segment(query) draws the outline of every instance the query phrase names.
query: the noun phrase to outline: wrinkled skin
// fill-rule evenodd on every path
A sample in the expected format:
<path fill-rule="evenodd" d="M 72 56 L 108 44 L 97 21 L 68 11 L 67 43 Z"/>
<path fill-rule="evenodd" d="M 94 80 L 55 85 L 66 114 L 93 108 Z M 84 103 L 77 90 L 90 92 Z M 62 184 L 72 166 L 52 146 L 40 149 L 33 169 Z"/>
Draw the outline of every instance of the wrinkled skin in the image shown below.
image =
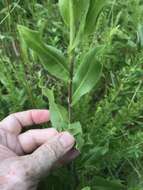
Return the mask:
<path fill-rule="evenodd" d="M 50 172 L 50 170 L 70 161 L 75 158 L 79 153 L 75 150 L 73 148 L 75 141 L 72 135 L 67 132 L 60 133 L 54 129 L 51 128 L 47 129 L 37 129 L 29 130 L 25 133 L 21 133 L 22 128 L 35 124 L 43 123 L 49 121 L 49 110 L 31 110 L 12 114 L 0 122 L 0 190 L 36 190 L 39 182 L 41 178 L 45 175 Z"/>

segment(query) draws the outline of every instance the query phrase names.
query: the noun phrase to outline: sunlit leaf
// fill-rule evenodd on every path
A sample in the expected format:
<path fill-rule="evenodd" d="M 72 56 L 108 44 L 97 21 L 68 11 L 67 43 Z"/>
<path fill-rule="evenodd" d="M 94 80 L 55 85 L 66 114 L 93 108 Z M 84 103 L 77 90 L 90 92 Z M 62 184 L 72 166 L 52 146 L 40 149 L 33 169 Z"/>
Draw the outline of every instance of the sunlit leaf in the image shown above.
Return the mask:
<path fill-rule="evenodd" d="M 73 133 L 74 138 L 75 136 L 76 142 L 76 148 L 79 150 L 81 150 L 83 146 L 84 142 L 82 128 L 80 122 L 74 122 L 76 123 L 69 124 L 68 129 L 68 130 L 72 135 Z"/>
<path fill-rule="evenodd" d="M 18 29 L 21 37 L 25 42 L 28 48 L 32 49 L 38 56 L 40 59 L 43 65 L 48 71 L 50 74 L 58 78 L 64 80 L 62 81 L 67 81 L 68 79 L 69 71 L 68 73 L 68 68 L 66 62 L 66 60 L 64 56 L 60 51 L 53 47 L 48 45 L 45 45 L 41 39 L 39 33 L 36 31 L 29 29 L 26 27 L 22 26 L 18 26 Z"/>
<path fill-rule="evenodd" d="M 107 5 L 107 0 L 75 0 L 59 0 L 59 5 L 60 11 L 64 21 L 69 28 L 70 26 L 70 33 L 72 30 L 72 32 L 74 36 L 72 36 L 73 40 L 71 50 L 77 46 L 84 35 L 82 34 L 86 34 L 88 35 L 94 32 L 95 30 L 96 24 L 99 16 L 104 7 Z"/>
<path fill-rule="evenodd" d="M 64 126 L 68 124 L 65 123 L 69 122 L 66 120 L 68 120 L 67 116 L 67 112 L 64 107 L 55 103 L 54 95 L 52 90 L 46 89 L 42 89 L 42 94 L 48 97 L 49 103 L 49 108 L 51 115 L 50 115 L 52 126 L 60 131 L 62 131 Z"/>
<path fill-rule="evenodd" d="M 99 51 L 98 48 L 94 48 L 88 52 L 83 59 L 78 69 L 77 70 L 73 79 L 74 86 L 73 101 L 72 105 L 74 105 L 82 96 L 90 91 L 96 84 L 100 78 L 101 76 L 102 70 L 102 66 L 97 59 L 98 51 Z"/>
<path fill-rule="evenodd" d="M 59 0 L 59 6 L 60 12 L 65 23 L 69 26 L 70 22 L 69 7 L 69 0 Z"/>
<path fill-rule="evenodd" d="M 83 188 L 81 189 L 83 190 L 90 190 L 92 189 L 88 186 Z"/>
<path fill-rule="evenodd" d="M 84 4 L 85 6 L 81 12 L 84 12 L 81 14 L 81 18 L 79 17 L 77 18 L 80 18 L 79 22 L 77 23 L 76 32 L 75 39 L 74 37 L 73 43 L 70 50 L 72 50 L 76 47 L 77 47 L 80 42 L 81 41 L 83 36 L 84 36 L 86 21 L 86 19 L 88 11 L 90 4 L 90 0 L 86 0 L 86 4 Z M 79 11 L 80 13 L 80 10 Z"/>
<path fill-rule="evenodd" d="M 68 25 L 70 24 L 70 20 L 69 9 L 69 1 L 65 0 L 59 0 L 59 6 L 60 12 L 63 18 L 64 22 Z"/>
<path fill-rule="evenodd" d="M 83 16 L 87 11 L 88 9 L 90 0 L 75 0 L 77 1 L 73 0 L 59 0 L 59 4 L 60 12 L 63 18 L 63 19 L 68 26 L 70 26 L 70 22 L 72 18 L 69 17 L 71 17 L 70 12 L 71 10 L 69 9 L 73 8 L 73 19 L 74 19 L 73 21 L 76 28 L 79 27 L 79 23 L 80 23 Z M 72 2 L 73 6 L 74 7 L 70 7 L 70 1 Z"/>
<path fill-rule="evenodd" d="M 72 0 L 59 0 L 59 5 L 60 11 L 64 21 L 68 26 L 70 29 L 70 37 L 72 42 L 72 46 L 70 50 L 71 50 L 76 46 L 77 46 L 83 34 L 86 21 L 86 17 L 88 12 L 88 9 L 90 4 L 90 0 L 76 0 L 78 1 Z"/>
<path fill-rule="evenodd" d="M 46 89 L 42 89 L 42 94 L 48 97 L 49 103 L 50 116 L 51 120 L 52 126 L 53 127 L 57 129 L 59 130 L 57 131 L 68 131 L 75 137 L 76 141 L 76 148 L 79 150 L 81 150 L 82 146 L 83 146 L 84 142 L 82 135 L 82 128 L 79 122 L 74 123 L 70 124 L 69 125 L 67 110 L 62 106 L 55 103 L 54 95 L 52 90 Z"/>
<path fill-rule="evenodd" d="M 139 24 L 138 27 L 138 41 L 140 46 L 143 47 L 143 25 L 141 24 Z"/>
<path fill-rule="evenodd" d="M 85 33 L 88 34 L 92 34 L 90 33 L 94 32 L 96 25 L 97 19 L 98 21 L 98 17 L 104 7 L 107 3 L 107 0 L 90 0 L 90 5 L 87 16 L 86 20 Z"/>

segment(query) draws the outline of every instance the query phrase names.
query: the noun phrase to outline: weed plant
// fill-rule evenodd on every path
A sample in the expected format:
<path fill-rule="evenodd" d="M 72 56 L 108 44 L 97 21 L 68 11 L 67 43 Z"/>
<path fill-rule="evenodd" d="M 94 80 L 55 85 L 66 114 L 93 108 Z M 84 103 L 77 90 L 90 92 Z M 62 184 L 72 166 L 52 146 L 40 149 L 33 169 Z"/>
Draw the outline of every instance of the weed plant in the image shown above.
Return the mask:
<path fill-rule="evenodd" d="M 112 1 L 108 0 L 107 6 L 101 12 L 96 28 L 96 32 L 87 38 L 81 45 L 77 52 L 80 60 L 85 52 L 89 49 L 90 44 L 97 46 L 102 44 L 102 51 L 98 58 L 103 66 L 102 76 L 99 82 L 90 94 L 84 96 L 76 106 L 73 111 L 73 119 L 81 122 L 83 130 L 84 139 L 85 143 L 79 157 L 74 163 L 74 167 L 71 170 L 71 165 L 60 169 L 44 179 L 39 186 L 39 189 L 60 190 L 74 189 L 95 190 L 143 190 L 143 123 L 143 61 L 143 4 L 142 0 L 116 0 Z M 42 92 L 41 86 L 47 88 L 55 87 L 55 101 L 66 106 L 66 99 L 67 95 L 66 88 L 63 83 L 53 77 L 44 69 L 36 55 L 30 52 L 21 52 L 20 40 L 17 28 L 17 24 L 26 26 L 38 31 L 43 39 L 51 45 L 61 49 L 65 52 L 68 42 L 68 32 L 60 16 L 57 1 L 51 0 L 34 0 L 30 1 L 26 0 L 22 1 L 16 0 L 11 1 L 5 0 L 1 0 L 0 3 L 0 97 L 0 117 L 1 119 L 10 113 L 33 108 L 48 108 L 48 99 Z M 50 127 L 46 124 L 44 127 Z"/>

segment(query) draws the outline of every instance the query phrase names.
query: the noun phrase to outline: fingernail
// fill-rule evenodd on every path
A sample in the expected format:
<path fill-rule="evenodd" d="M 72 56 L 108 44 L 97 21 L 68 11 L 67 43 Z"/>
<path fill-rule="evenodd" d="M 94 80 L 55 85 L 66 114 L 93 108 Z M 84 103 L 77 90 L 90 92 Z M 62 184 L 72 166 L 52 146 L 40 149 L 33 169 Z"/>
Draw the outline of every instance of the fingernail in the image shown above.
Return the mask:
<path fill-rule="evenodd" d="M 69 159 L 72 160 L 79 156 L 80 154 L 80 152 L 78 150 L 74 149 L 72 149 L 69 154 Z"/>
<path fill-rule="evenodd" d="M 71 147 L 72 149 L 73 144 L 74 146 L 75 141 L 74 137 L 69 133 L 67 132 L 63 132 L 59 140 L 60 140 L 61 143 L 64 148 L 65 148 Z"/>

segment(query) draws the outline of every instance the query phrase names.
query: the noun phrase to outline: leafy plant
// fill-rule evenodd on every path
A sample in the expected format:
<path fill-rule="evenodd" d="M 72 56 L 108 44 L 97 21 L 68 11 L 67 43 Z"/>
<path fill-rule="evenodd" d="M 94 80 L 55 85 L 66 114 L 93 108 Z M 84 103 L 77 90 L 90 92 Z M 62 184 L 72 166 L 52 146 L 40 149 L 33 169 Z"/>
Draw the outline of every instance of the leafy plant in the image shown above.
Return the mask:
<path fill-rule="evenodd" d="M 86 1 L 74 0 L 75 4 L 80 6 L 75 7 L 74 36 L 73 44 L 69 50 L 70 32 L 69 7 L 63 7 L 64 3 L 70 4 L 68 0 L 63 1 L 53 0 L 34 0 L 30 1 L 26 0 L 21 1 L 17 0 L 9 1 L 1 0 L 0 5 L 0 93 L 0 119 L 4 118 L 8 113 L 34 108 L 41 108 L 51 106 L 49 108 L 57 111 L 52 125 L 61 130 L 67 129 L 72 130 L 75 135 L 77 131 L 80 144 L 79 149 L 82 147 L 82 152 L 78 158 L 72 164 L 52 173 L 39 185 L 39 189 L 60 190 L 80 190 L 84 188 L 94 190 L 103 189 L 107 190 L 112 189 L 142 190 L 143 166 L 143 145 L 142 141 L 143 137 L 143 110 L 142 106 L 143 102 L 143 87 L 142 83 L 143 73 L 142 67 L 143 59 L 143 26 L 143 5 L 142 0 L 126 0 Z M 75 77 L 77 72 L 85 60 L 85 56 L 92 51 L 95 51 L 95 56 L 96 62 L 102 63 L 102 71 L 100 81 L 85 94 L 77 97 L 76 102 L 72 104 L 72 125 L 69 125 L 68 102 L 69 70 L 69 54 L 74 58 L 73 86 L 72 93 L 74 95 L 77 83 L 76 80 L 83 80 Z M 27 26 L 26 30 L 28 30 L 35 33 L 35 40 L 31 43 L 36 43 L 40 41 L 42 54 L 31 49 L 32 44 L 27 42 L 22 38 L 20 39 L 22 52 L 20 51 L 19 42 L 19 38 L 16 27 L 17 24 Z M 51 47 L 58 50 L 54 60 L 51 51 Z M 54 64 L 58 70 L 63 71 L 59 74 L 51 66 Z M 58 58 L 60 52 L 63 61 L 62 65 Z M 94 6 L 89 6 L 89 2 L 96 3 L 96 10 Z M 82 8 L 87 15 L 84 17 L 80 11 Z M 86 29 L 86 23 L 90 25 L 91 31 Z M 94 10 L 89 16 L 89 8 L 94 8 Z M 68 75 L 66 79 L 65 74 L 68 69 Z M 50 98 L 55 100 L 50 103 Z M 51 64 L 48 60 L 52 60 L 53 64 Z M 83 75 L 87 74 L 84 69 Z M 56 115 L 61 116 L 58 120 Z M 90 74 L 92 69 L 88 68 Z M 34 28 L 32 31 L 27 28 Z M 43 49 L 47 50 L 43 54 Z M 82 136 L 80 126 L 82 126 Z"/>
<path fill-rule="evenodd" d="M 63 106 L 56 104 L 54 98 L 53 89 L 42 89 L 44 95 L 48 97 L 49 101 L 50 108 L 51 114 L 51 120 L 52 126 L 56 128 L 60 131 L 64 129 L 70 131 L 74 135 L 77 140 L 76 148 L 81 149 L 83 142 L 82 133 L 82 129 L 79 121 L 74 122 L 72 116 L 72 111 L 74 106 L 80 99 L 84 95 L 88 93 L 92 90 L 99 80 L 101 76 L 102 70 L 102 64 L 98 61 L 97 57 L 100 52 L 101 47 L 91 47 L 88 51 L 84 56 L 83 59 L 78 62 L 77 59 L 78 55 L 76 51 L 85 35 L 89 34 L 94 32 L 95 28 L 93 29 L 92 25 L 96 25 L 98 15 L 105 4 L 102 0 L 100 3 L 95 1 L 74 1 L 72 0 L 68 1 L 63 0 L 59 0 L 59 5 L 62 16 L 69 29 L 69 44 L 66 50 L 65 55 L 60 51 L 54 47 L 49 45 L 45 44 L 41 38 L 39 33 L 23 26 L 18 26 L 19 33 L 21 38 L 21 41 L 38 56 L 46 70 L 52 75 L 57 78 L 63 81 L 67 87 L 68 95 L 67 100 L 68 98 L 68 112 Z M 96 17 L 93 17 L 94 12 L 96 12 Z M 79 64 L 78 67 L 75 65 Z"/>

